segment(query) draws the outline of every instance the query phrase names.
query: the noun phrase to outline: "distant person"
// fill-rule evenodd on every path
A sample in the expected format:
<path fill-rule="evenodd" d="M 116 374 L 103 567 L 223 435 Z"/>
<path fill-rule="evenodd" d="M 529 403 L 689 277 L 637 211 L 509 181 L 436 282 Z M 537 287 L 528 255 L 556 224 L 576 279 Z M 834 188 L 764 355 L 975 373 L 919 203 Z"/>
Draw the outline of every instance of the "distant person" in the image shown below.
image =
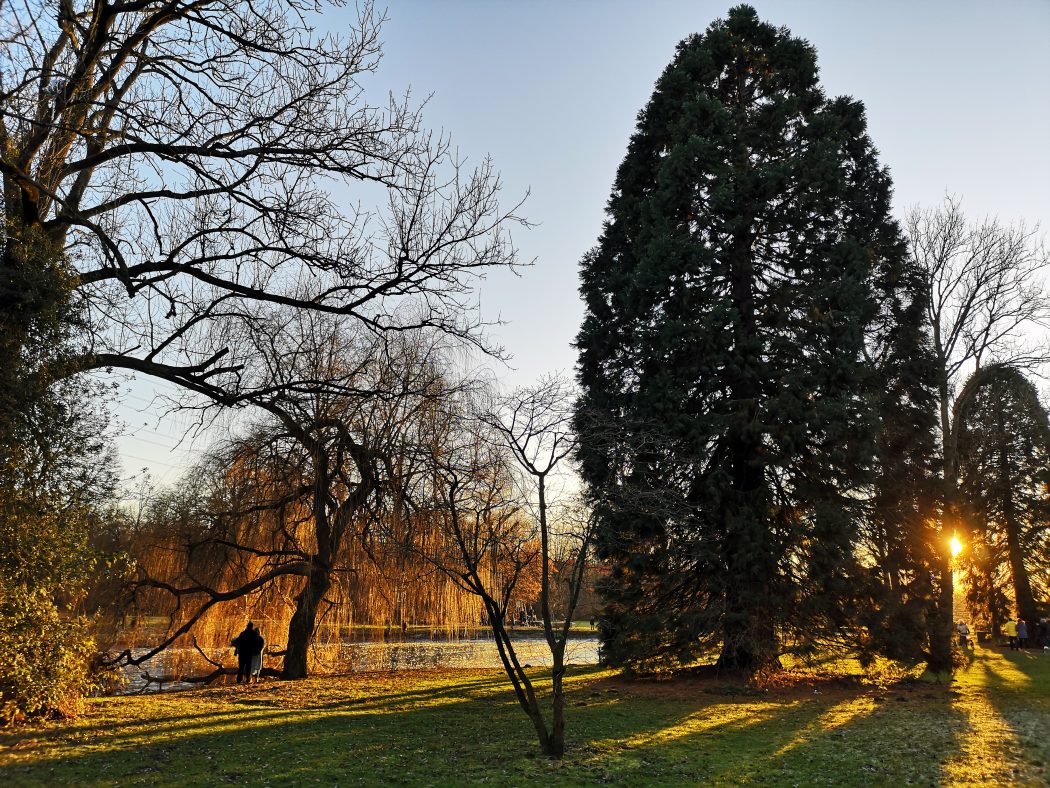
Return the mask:
<path fill-rule="evenodd" d="M 1016 623 L 1017 639 L 1017 643 L 1018 649 L 1023 649 L 1028 647 L 1028 632 L 1027 623 L 1022 619 L 1018 618 Z"/>
<path fill-rule="evenodd" d="M 1008 638 L 1009 646 L 1011 650 L 1017 650 L 1017 623 L 1012 619 L 1005 624 L 1004 631 Z"/>
<path fill-rule="evenodd" d="M 253 658 L 259 657 L 261 666 L 261 655 L 265 642 L 252 623 L 248 622 L 245 629 L 231 642 L 238 660 L 237 684 L 241 683 L 243 677 L 249 684 L 251 680 Z"/>
<path fill-rule="evenodd" d="M 961 648 L 965 650 L 971 647 L 970 634 L 970 630 L 967 624 L 963 621 L 959 621 L 957 625 L 957 631 L 959 635 L 959 643 Z"/>
<path fill-rule="evenodd" d="M 252 657 L 250 673 L 252 679 L 257 683 L 260 679 L 263 662 L 262 658 L 262 654 L 265 648 L 265 640 L 261 634 L 256 630 L 259 637 L 259 652 Z"/>

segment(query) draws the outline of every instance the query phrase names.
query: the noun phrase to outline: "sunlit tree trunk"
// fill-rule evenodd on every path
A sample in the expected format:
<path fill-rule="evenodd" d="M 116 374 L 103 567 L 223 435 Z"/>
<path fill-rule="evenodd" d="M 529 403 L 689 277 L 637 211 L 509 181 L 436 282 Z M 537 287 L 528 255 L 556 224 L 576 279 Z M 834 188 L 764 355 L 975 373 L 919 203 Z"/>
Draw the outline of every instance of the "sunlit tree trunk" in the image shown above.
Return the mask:
<path fill-rule="evenodd" d="M 316 625 L 317 613 L 321 602 L 331 586 L 330 568 L 315 563 L 304 587 L 297 600 L 295 611 L 289 623 L 287 648 L 282 675 L 283 679 L 298 679 L 307 677 L 309 669 L 308 659 L 309 649 Z"/>

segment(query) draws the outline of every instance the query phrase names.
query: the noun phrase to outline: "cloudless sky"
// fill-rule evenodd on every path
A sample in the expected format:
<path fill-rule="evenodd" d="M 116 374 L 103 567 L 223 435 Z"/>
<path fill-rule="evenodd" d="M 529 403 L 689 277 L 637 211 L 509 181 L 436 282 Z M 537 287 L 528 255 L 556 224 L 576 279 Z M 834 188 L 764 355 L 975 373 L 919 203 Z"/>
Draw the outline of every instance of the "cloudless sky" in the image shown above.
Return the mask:
<path fill-rule="evenodd" d="M 506 321 L 490 332 L 513 356 L 510 368 L 496 367 L 509 386 L 529 383 L 545 373 L 573 371 L 575 356 L 571 345 L 583 314 L 577 290 L 577 263 L 598 238 L 611 185 L 636 119 L 679 40 L 728 12 L 729 3 L 700 0 L 518 0 L 391 0 L 382 32 L 384 56 L 378 73 L 365 81 L 374 96 L 411 89 L 417 99 L 429 98 L 423 117 L 428 127 L 449 132 L 461 155 L 476 163 L 489 154 L 504 181 L 504 202 L 509 205 L 529 193 L 521 212 L 535 227 L 514 232 L 522 261 L 535 261 L 516 277 L 504 272 L 490 275 L 479 290 L 483 317 Z M 987 2 L 894 2 L 764 0 L 752 3 L 764 20 L 787 27 L 816 46 L 823 85 L 829 95 L 849 94 L 866 104 L 870 134 L 894 180 L 897 215 L 912 205 L 934 205 L 948 193 L 961 197 L 968 214 L 1050 225 L 1050 0 Z M 119 442 L 127 472 L 149 466 L 155 479 L 171 483 L 194 454 L 192 445 L 168 451 L 186 423 L 172 418 L 158 421 L 148 405 L 150 387 L 138 381 L 118 413 L 131 429 Z M 346 28 L 353 8 L 328 12 L 321 21 L 334 32 Z"/>

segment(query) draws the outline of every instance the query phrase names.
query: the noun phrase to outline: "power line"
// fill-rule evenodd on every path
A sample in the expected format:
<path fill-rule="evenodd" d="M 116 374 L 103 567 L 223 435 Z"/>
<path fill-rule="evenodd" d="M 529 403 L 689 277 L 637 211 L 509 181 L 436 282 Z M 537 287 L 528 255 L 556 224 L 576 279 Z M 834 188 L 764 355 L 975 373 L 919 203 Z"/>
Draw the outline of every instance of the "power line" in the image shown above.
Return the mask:
<path fill-rule="evenodd" d="M 176 464 L 170 463 L 154 459 L 147 458 L 127 452 L 121 452 L 121 457 L 127 457 L 151 464 L 162 465 L 174 469 L 188 469 L 188 465 Z"/>

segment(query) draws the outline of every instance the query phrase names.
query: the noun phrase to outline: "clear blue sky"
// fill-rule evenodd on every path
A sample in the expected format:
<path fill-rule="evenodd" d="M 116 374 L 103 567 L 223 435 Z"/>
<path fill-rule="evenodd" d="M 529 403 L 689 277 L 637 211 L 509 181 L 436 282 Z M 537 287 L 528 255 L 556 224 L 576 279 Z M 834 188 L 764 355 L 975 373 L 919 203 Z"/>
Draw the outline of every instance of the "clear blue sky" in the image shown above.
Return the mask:
<path fill-rule="evenodd" d="M 431 96 L 423 118 L 430 127 L 450 132 L 462 155 L 476 161 L 488 153 L 503 176 L 507 203 L 531 191 L 522 213 L 538 226 L 515 233 L 522 259 L 536 261 L 517 278 L 502 273 L 489 277 L 480 290 L 483 315 L 508 321 L 492 333 L 513 354 L 512 369 L 498 371 L 512 385 L 527 383 L 546 372 L 573 371 L 574 355 L 571 344 L 581 319 L 576 270 L 580 257 L 597 239 L 610 186 L 639 112 L 679 40 L 725 14 L 731 4 L 704 1 L 550 0 L 491 2 L 471 0 L 389 0 L 381 70 L 367 82 L 370 92 L 412 90 L 417 97 Z M 961 196 L 968 213 L 1050 225 L 1050 0 L 1003 2 L 890 2 L 769 0 L 752 3 L 765 20 L 785 26 L 817 47 L 823 85 L 829 95 L 847 94 L 865 102 L 870 134 L 894 178 L 898 214 L 910 205 L 938 203 L 947 192 Z M 183 455 L 159 448 L 180 430 L 174 422 L 157 423 L 126 408 L 121 415 L 131 423 L 151 422 L 140 443 L 129 437 L 120 441 L 129 471 L 153 457 L 154 476 L 172 482 Z M 337 31 L 352 11 L 326 14 L 325 24 Z M 132 406 L 142 406 L 143 388 L 136 384 Z"/>

